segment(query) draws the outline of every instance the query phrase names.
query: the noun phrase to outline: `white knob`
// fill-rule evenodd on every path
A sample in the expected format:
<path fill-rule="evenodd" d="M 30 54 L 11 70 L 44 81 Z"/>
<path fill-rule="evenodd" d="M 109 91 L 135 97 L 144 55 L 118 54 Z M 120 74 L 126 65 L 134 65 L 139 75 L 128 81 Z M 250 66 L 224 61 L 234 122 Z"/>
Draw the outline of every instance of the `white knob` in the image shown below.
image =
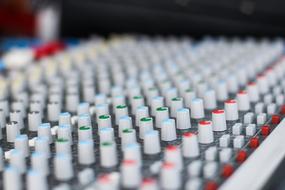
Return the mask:
<path fill-rule="evenodd" d="M 30 112 L 28 115 L 28 121 L 29 127 L 29 131 L 37 131 L 40 124 L 42 123 L 41 118 L 42 117 L 40 112 L 36 111 L 37 112 Z"/>
<path fill-rule="evenodd" d="M 126 160 L 127 159 L 123 160 L 121 167 L 122 186 L 125 188 L 138 188 L 141 182 L 141 173 L 139 165 L 135 160 L 128 159 Z"/>
<path fill-rule="evenodd" d="M 91 123 L 91 118 L 89 114 L 82 114 L 78 116 L 78 118 L 77 123 L 78 127 L 85 126 L 89 126 L 93 125 Z"/>
<path fill-rule="evenodd" d="M 159 92 L 157 88 L 153 87 L 151 87 L 146 90 L 147 92 L 146 91 L 147 99 L 147 103 L 150 104 L 152 103 L 152 99 L 155 97 L 159 96 Z M 164 106 L 162 105 L 158 107 Z"/>
<path fill-rule="evenodd" d="M 116 166 L 118 161 L 117 160 L 117 155 L 116 146 L 115 142 L 104 142 L 100 143 L 100 158 L 101 166 L 107 168 L 114 167 Z"/>
<path fill-rule="evenodd" d="M 109 115 L 100 115 L 98 118 L 98 128 L 101 129 L 103 128 L 112 127 L 111 118 L 111 116 Z"/>
<path fill-rule="evenodd" d="M 30 170 L 27 175 L 27 190 L 36 190 L 40 189 L 43 190 L 47 190 L 48 188 L 46 175 L 45 177 L 43 174 L 36 170 Z"/>
<path fill-rule="evenodd" d="M 119 119 L 123 116 L 128 116 L 128 107 L 125 105 L 118 105 L 115 110 L 116 125 L 120 124 L 119 123 Z"/>
<path fill-rule="evenodd" d="M 56 141 L 56 153 L 58 154 L 62 154 L 62 153 L 70 155 L 71 153 L 71 143 L 67 140 L 69 139 L 59 138 Z"/>
<path fill-rule="evenodd" d="M 161 133 L 161 140 L 164 141 L 172 141 L 177 139 L 176 133 L 175 120 L 173 119 L 167 119 L 162 122 Z"/>
<path fill-rule="evenodd" d="M 89 114 L 89 107 L 90 107 L 89 103 L 85 102 L 83 102 L 79 104 L 77 108 L 77 115 L 88 114 Z"/>
<path fill-rule="evenodd" d="M 144 141 L 144 153 L 146 154 L 153 155 L 151 154 L 156 154 L 160 153 L 161 149 L 159 136 L 159 132 L 156 130 L 151 130 L 153 131 L 149 131 L 145 133 L 144 139 L 143 143 Z"/>
<path fill-rule="evenodd" d="M 39 138 L 40 137 L 44 137 L 48 138 L 49 143 L 51 144 L 53 140 L 52 137 L 51 131 L 51 127 L 49 123 L 43 123 L 39 125 L 37 134 Z"/>
<path fill-rule="evenodd" d="M 159 188 L 157 182 L 154 178 L 145 178 L 142 183 L 140 189 L 141 190 L 158 190 Z"/>
<path fill-rule="evenodd" d="M 45 137 L 37 137 L 35 140 L 35 151 L 38 152 L 45 154 L 45 155 L 48 159 L 50 156 L 50 146 L 48 140 L 48 138 L 44 136 Z"/>
<path fill-rule="evenodd" d="M 28 136 L 24 134 L 22 135 L 18 135 L 16 138 L 14 144 L 15 142 L 15 149 L 21 151 L 22 151 L 22 152 L 24 156 L 24 157 L 28 157 L 29 156 L 29 152 L 28 137 Z"/>
<path fill-rule="evenodd" d="M 85 165 L 93 164 L 95 161 L 94 148 L 94 144 L 92 140 L 83 140 L 78 142 L 78 155 L 79 163 Z"/>
<path fill-rule="evenodd" d="M 214 90 L 210 89 L 206 91 L 205 90 L 204 98 L 203 96 L 204 104 L 205 109 L 210 110 L 215 109 L 217 106 L 216 94 Z"/>
<path fill-rule="evenodd" d="M 115 182 L 114 181 L 112 174 L 105 174 L 98 176 L 98 177 L 96 181 L 96 190 L 98 187 L 98 190 L 114 190 L 119 189 L 118 186 L 119 185 Z"/>
<path fill-rule="evenodd" d="M 212 143 L 214 141 L 212 125 L 212 122 L 210 121 L 202 120 L 204 121 L 200 121 L 198 125 L 198 137 L 199 143 L 206 144 Z"/>
<path fill-rule="evenodd" d="M 64 124 L 66 125 L 60 125 L 57 130 L 57 138 L 67 139 L 70 144 L 72 144 L 72 139 L 71 126 L 69 125 Z"/>
<path fill-rule="evenodd" d="M 182 169 L 183 162 L 182 159 L 181 151 L 179 147 L 177 146 L 172 145 L 168 145 L 166 148 L 164 155 L 164 160 L 165 162 L 174 163 L 178 170 L 181 171 Z"/>
<path fill-rule="evenodd" d="M 139 126 L 140 122 L 141 119 L 145 117 L 149 117 L 149 110 L 147 106 L 141 106 L 137 108 L 135 118 L 136 126 Z"/>
<path fill-rule="evenodd" d="M 78 128 L 78 139 L 79 141 L 84 140 L 92 140 L 93 138 L 92 130 L 91 126 L 82 126 Z"/>
<path fill-rule="evenodd" d="M 11 166 L 15 167 L 22 175 L 26 170 L 26 162 L 23 152 L 19 150 L 13 149 L 12 151 L 11 149 L 10 160 L 9 159 Z"/>
<path fill-rule="evenodd" d="M 121 95 L 117 95 L 117 96 L 112 97 L 112 101 L 113 105 L 112 103 L 113 107 L 113 111 L 115 111 L 116 107 L 119 105 L 125 105 L 126 103 L 126 102 L 125 98 L 126 100 L 125 96 Z"/>
<path fill-rule="evenodd" d="M 18 122 L 14 121 L 12 121 L 6 124 L 6 130 L 7 142 L 14 142 L 14 141 L 16 137 L 16 136 L 20 134 L 20 130 L 18 124 Z"/>
<path fill-rule="evenodd" d="M 23 129 L 24 127 L 24 122 L 22 114 L 19 110 L 14 111 L 10 112 L 10 121 L 16 121 L 18 124 L 19 129 Z"/>
<path fill-rule="evenodd" d="M 26 117 L 26 111 L 24 103 L 20 101 L 15 101 L 17 102 L 12 102 L 11 108 L 12 106 L 12 111 L 10 112 L 10 116 L 11 118 L 11 113 L 15 112 L 19 112 L 21 113 L 21 117 L 23 118 Z"/>
<path fill-rule="evenodd" d="M 77 108 L 79 104 L 79 94 L 77 93 L 69 93 L 67 94 L 66 95 L 66 103 L 65 107 L 67 111 L 74 113 L 77 111 Z"/>
<path fill-rule="evenodd" d="M 62 112 L 64 113 L 60 113 L 59 118 L 59 125 L 71 125 L 71 114 L 68 112 Z"/>
<path fill-rule="evenodd" d="M 61 107 L 59 103 L 57 102 L 50 102 L 49 104 L 48 102 L 47 111 L 48 117 L 48 121 L 55 122 L 59 120 L 59 116 L 61 111 Z"/>
<path fill-rule="evenodd" d="M 197 190 L 201 188 L 202 184 L 202 180 L 199 178 L 190 178 L 187 182 L 185 188 L 188 190 Z"/>
<path fill-rule="evenodd" d="M 199 156 L 200 152 L 199 151 L 199 145 L 197 135 L 193 133 L 187 132 L 183 134 L 182 143 L 183 156 L 187 158 L 194 158 L 198 156 Z"/>
<path fill-rule="evenodd" d="M 122 137 L 123 130 L 130 128 L 132 128 L 132 118 L 128 116 L 124 116 L 120 118 L 119 123 L 119 137 Z"/>
<path fill-rule="evenodd" d="M 258 102 L 259 100 L 259 93 L 258 88 L 256 84 L 257 83 L 252 82 L 247 85 L 247 90 L 249 98 L 250 101 L 253 102 Z"/>
<path fill-rule="evenodd" d="M 156 112 L 157 108 L 165 106 L 164 105 L 164 97 L 160 96 L 155 96 L 157 97 L 153 97 L 151 101 L 151 115 L 154 116 L 156 115 Z"/>
<path fill-rule="evenodd" d="M 191 106 L 192 100 L 197 97 L 196 96 L 195 90 L 194 92 L 192 89 L 188 89 L 184 92 L 184 96 L 183 96 L 185 100 L 185 106 L 188 108 L 192 107 Z"/>
<path fill-rule="evenodd" d="M 9 106 L 9 102 L 6 100 L 1 100 L 0 103 L 0 110 L 1 108 L 4 112 L 6 117 L 8 117 L 10 112 Z"/>
<path fill-rule="evenodd" d="M 192 100 L 191 107 L 190 106 L 191 112 L 191 117 L 194 119 L 201 119 L 205 117 L 204 110 L 203 100 L 198 98 L 196 98 Z"/>
<path fill-rule="evenodd" d="M 212 111 L 212 119 L 213 127 L 213 131 L 225 131 L 227 128 L 225 115 L 225 111 L 223 110 L 216 110 Z"/>
<path fill-rule="evenodd" d="M 136 143 L 132 143 L 134 144 L 129 144 L 124 147 L 123 150 L 123 156 L 124 160 L 132 160 L 136 161 L 136 163 L 140 166 L 141 166 L 142 160 L 141 155 L 141 151 L 140 144 Z"/>
<path fill-rule="evenodd" d="M 140 139 L 144 139 L 144 136 L 146 132 L 153 130 L 153 121 L 152 117 L 143 117 L 145 118 L 141 118 L 139 126 L 139 135 Z"/>
<path fill-rule="evenodd" d="M 100 104 L 105 104 L 107 100 L 107 98 L 105 94 L 101 93 L 102 94 L 97 94 L 95 97 L 95 98 L 94 102 L 96 106 Z"/>
<path fill-rule="evenodd" d="M 4 182 L 4 190 L 21 190 L 22 188 L 22 183 L 21 176 L 17 168 L 13 167 L 14 166 L 10 166 L 5 169 L 3 178 Z"/>
<path fill-rule="evenodd" d="M 61 153 L 56 155 L 54 159 L 54 170 L 56 179 L 60 180 L 61 181 L 67 181 L 73 178 L 74 174 L 72 163 L 72 160 L 70 155 L 68 154 Z"/>
<path fill-rule="evenodd" d="M 177 115 L 176 120 L 177 118 L 177 129 L 187 129 L 191 128 L 191 124 L 190 113 L 189 109 L 183 108 L 177 110 Z"/>
<path fill-rule="evenodd" d="M 136 130 L 132 128 L 126 128 L 128 129 L 124 129 L 122 132 L 122 139 L 121 137 L 122 144 L 122 148 L 127 145 L 133 143 L 137 142 L 136 141 Z"/>
<path fill-rule="evenodd" d="M 0 109 L 0 126 L 1 128 L 5 128 L 6 126 L 6 116 L 4 110 Z"/>
<path fill-rule="evenodd" d="M 131 102 L 132 114 L 136 114 L 136 112 L 137 108 L 144 105 L 144 97 L 142 96 L 134 96 L 133 98 L 132 96 Z"/>
<path fill-rule="evenodd" d="M 98 120 L 98 118 L 102 115 L 109 115 L 109 105 L 107 104 L 99 104 L 95 106 L 95 110 L 96 116 L 97 122 Z"/>
<path fill-rule="evenodd" d="M 171 103 L 170 107 L 171 117 L 172 117 L 176 118 L 177 114 L 177 110 L 181 108 L 183 108 L 183 98 L 177 97 L 171 99 Z"/>
<path fill-rule="evenodd" d="M 176 88 L 170 88 L 166 90 L 165 93 L 166 101 L 166 105 L 169 106 L 171 105 L 171 100 L 176 97 L 177 97 L 178 93 Z"/>
<path fill-rule="evenodd" d="M 237 101 L 233 99 L 225 101 L 225 105 L 224 108 L 225 106 L 226 120 L 229 121 L 233 121 L 238 120 L 239 115 L 238 110 L 238 108 Z"/>
<path fill-rule="evenodd" d="M 174 163 L 165 162 L 162 167 L 160 174 L 160 184 L 163 189 L 180 189 L 181 185 L 181 178 L 179 170 L 177 168 Z"/>
<path fill-rule="evenodd" d="M 236 93 L 238 90 L 238 83 L 237 79 L 235 75 L 229 75 L 227 78 L 227 86 L 230 93 Z"/>
<path fill-rule="evenodd" d="M 208 162 L 204 165 L 203 169 L 203 173 L 205 177 L 206 178 L 210 179 L 215 177 L 217 172 L 218 166 L 216 162 Z"/>
<path fill-rule="evenodd" d="M 162 124 L 163 121 L 169 118 L 169 111 L 167 107 L 160 107 L 156 109 L 156 115 L 155 120 L 156 118 L 156 122 L 155 124 L 157 128 L 161 128 Z"/>
<path fill-rule="evenodd" d="M 224 101 L 228 99 L 228 94 L 227 83 L 223 80 L 219 81 L 216 85 L 215 90 L 217 94 L 217 100 L 220 101 Z"/>
<path fill-rule="evenodd" d="M 269 90 L 269 86 L 268 81 L 265 75 L 261 75 L 257 77 L 257 83 L 258 89 L 261 94 L 266 94 Z"/>
<path fill-rule="evenodd" d="M 83 97 L 84 101 L 89 102 L 87 103 L 92 103 L 93 101 L 93 99 L 95 95 L 95 89 L 93 85 L 84 85 L 83 88 Z"/>
<path fill-rule="evenodd" d="M 31 165 L 32 169 L 40 172 L 44 175 L 48 175 L 49 174 L 49 170 L 48 159 L 46 156 L 47 155 L 41 152 L 37 152 L 37 151 L 33 153 L 32 152 L 31 161 Z"/>
<path fill-rule="evenodd" d="M 99 130 L 100 142 L 105 142 L 114 141 L 114 129 L 110 127 L 105 127 L 107 128 L 103 128 Z"/>
<path fill-rule="evenodd" d="M 208 89 L 208 86 L 206 82 L 201 82 L 197 84 L 197 95 L 199 98 L 203 98 L 204 95 L 206 90 Z"/>
<path fill-rule="evenodd" d="M 242 86 L 246 85 L 248 78 L 247 77 L 245 68 L 239 68 L 238 72 L 237 73 L 238 83 L 239 81 L 240 86 Z"/>
<path fill-rule="evenodd" d="M 250 109 L 250 105 L 248 93 L 245 91 L 241 91 L 237 94 L 238 110 L 241 111 L 248 111 Z"/>

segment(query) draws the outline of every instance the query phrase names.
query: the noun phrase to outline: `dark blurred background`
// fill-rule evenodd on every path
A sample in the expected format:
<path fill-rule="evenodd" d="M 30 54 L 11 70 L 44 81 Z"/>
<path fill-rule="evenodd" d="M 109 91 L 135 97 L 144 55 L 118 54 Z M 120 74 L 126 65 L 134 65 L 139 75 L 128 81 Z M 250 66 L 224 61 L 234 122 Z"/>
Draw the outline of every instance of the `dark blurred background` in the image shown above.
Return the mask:
<path fill-rule="evenodd" d="M 189 34 L 193 36 L 209 35 L 239 35 L 272 36 L 284 34 L 285 30 L 285 1 L 281 0 L 181 0 L 79 0 L 62 0 L 62 11 L 61 34 L 64 36 L 83 36 L 95 32 L 104 34 L 112 32 L 135 32 L 153 34 Z"/>
<path fill-rule="evenodd" d="M 58 37 L 85 37 L 94 33 L 98 34 L 107 35 L 111 33 L 132 33 L 189 35 L 194 36 L 214 35 L 273 36 L 282 36 L 285 32 L 285 1 L 281 0 L 205 0 L 0 0 L 0 36 L 38 36 L 47 40 L 54 39 Z"/>

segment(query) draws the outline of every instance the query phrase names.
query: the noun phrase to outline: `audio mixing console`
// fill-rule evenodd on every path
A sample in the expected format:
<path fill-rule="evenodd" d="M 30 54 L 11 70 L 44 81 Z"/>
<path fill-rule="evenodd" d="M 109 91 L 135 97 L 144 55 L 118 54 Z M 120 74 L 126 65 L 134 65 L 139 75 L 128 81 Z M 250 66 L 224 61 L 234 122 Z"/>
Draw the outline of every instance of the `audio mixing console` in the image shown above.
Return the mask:
<path fill-rule="evenodd" d="M 108 38 L 95 37 L 72 46 L 53 43 L 37 49 L 27 48 L 15 51 L 11 50 L 3 54 L 0 78 L 0 189 L 9 190 L 94 190 L 139 189 L 144 190 L 173 189 L 202 190 L 223 190 L 262 189 L 285 156 L 285 118 L 285 62 L 283 41 L 279 39 L 246 39 L 206 38 L 199 41 L 184 37 L 157 37 L 122 35 Z"/>

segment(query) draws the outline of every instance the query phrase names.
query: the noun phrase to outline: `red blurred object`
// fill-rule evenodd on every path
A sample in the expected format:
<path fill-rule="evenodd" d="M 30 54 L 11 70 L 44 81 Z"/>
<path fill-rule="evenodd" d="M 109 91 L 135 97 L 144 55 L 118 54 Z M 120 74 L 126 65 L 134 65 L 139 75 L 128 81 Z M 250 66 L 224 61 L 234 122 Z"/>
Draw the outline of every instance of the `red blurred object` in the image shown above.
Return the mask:
<path fill-rule="evenodd" d="M 64 43 L 63 43 L 59 41 L 53 41 L 55 42 L 50 42 L 36 47 L 35 46 L 34 51 L 36 59 L 39 59 L 49 55 L 51 55 L 59 51 L 63 50 L 65 46 Z"/>
<path fill-rule="evenodd" d="M 280 116 L 278 115 L 272 115 L 271 119 L 271 123 L 274 124 L 279 124 L 281 120 Z"/>
<path fill-rule="evenodd" d="M 8 1 L 4 1 L 0 3 L 0 34 L 9 35 L 22 35 L 33 36 L 35 33 L 35 15 L 29 9 L 29 1 L 25 0 L 12 0 Z"/>
<path fill-rule="evenodd" d="M 264 136 L 268 136 L 270 132 L 270 126 L 266 125 L 265 125 L 263 126 L 262 126 L 261 130 L 261 134 Z"/>
<path fill-rule="evenodd" d="M 246 151 L 242 150 L 241 150 L 237 153 L 236 160 L 239 164 L 240 163 L 244 162 L 246 160 L 247 156 L 247 155 Z"/>
<path fill-rule="evenodd" d="M 285 105 L 283 105 L 282 104 L 280 113 L 283 115 L 285 114 Z"/>
<path fill-rule="evenodd" d="M 223 176 L 221 177 L 227 178 L 231 176 L 234 171 L 234 167 L 230 164 L 225 164 L 222 169 L 221 175 Z"/>
<path fill-rule="evenodd" d="M 205 185 L 204 190 L 217 190 L 218 188 L 218 186 L 216 182 L 212 181 L 208 181 Z"/>
<path fill-rule="evenodd" d="M 250 139 L 250 143 L 249 144 L 250 148 L 254 149 L 258 147 L 260 143 L 259 144 L 259 140 L 258 137 L 254 137 Z"/>

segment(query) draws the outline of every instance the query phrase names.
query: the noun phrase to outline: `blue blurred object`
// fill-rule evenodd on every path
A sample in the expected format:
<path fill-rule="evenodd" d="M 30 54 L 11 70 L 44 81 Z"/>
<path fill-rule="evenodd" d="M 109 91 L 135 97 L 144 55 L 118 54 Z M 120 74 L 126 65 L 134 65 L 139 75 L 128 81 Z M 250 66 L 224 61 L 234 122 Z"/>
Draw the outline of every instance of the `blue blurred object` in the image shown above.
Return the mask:
<path fill-rule="evenodd" d="M 4 71 L 6 67 L 2 59 L 0 59 L 0 72 Z"/>
<path fill-rule="evenodd" d="M 1 51 L 7 51 L 11 49 L 12 48 L 23 48 L 32 47 L 41 44 L 41 41 L 37 39 L 29 38 L 5 38 L 1 40 L 1 42 L 0 47 Z"/>
<path fill-rule="evenodd" d="M 66 38 L 68 39 L 64 39 L 63 41 L 65 45 L 71 47 L 76 46 L 80 44 L 80 40 L 76 38 Z"/>

